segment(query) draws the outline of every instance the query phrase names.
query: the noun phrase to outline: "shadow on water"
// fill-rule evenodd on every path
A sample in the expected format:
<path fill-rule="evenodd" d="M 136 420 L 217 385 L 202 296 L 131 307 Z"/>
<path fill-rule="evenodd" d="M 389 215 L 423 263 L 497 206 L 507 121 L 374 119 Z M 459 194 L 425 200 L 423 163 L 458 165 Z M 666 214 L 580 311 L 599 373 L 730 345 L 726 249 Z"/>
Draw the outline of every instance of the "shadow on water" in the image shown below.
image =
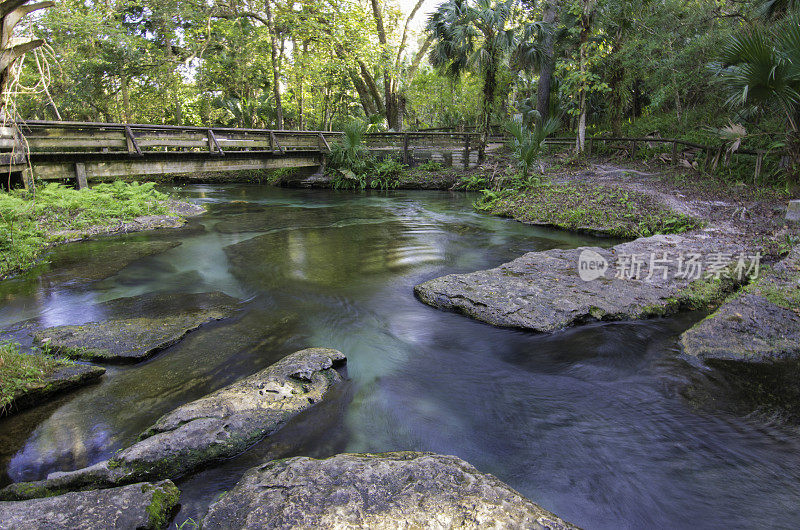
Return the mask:
<path fill-rule="evenodd" d="M 792 527 L 800 517 L 800 445 L 794 433 L 754 417 L 743 417 L 722 402 L 699 407 L 682 395 L 686 387 L 714 392 L 722 387 L 711 372 L 701 371 L 679 358 L 676 339 L 699 315 L 625 323 L 596 323 L 546 336 L 500 329 L 422 305 L 413 297 L 414 284 L 444 274 L 497 266 L 528 251 L 614 243 L 610 241 L 525 225 L 472 212 L 469 195 L 441 192 L 343 193 L 236 185 L 187 187 L 179 193 L 210 208 L 185 231 L 144 234 L 72 247 L 72 262 L 47 268 L 53 282 L 36 275 L 1 284 L 0 328 L 32 317 L 50 325 L 84 322 L 96 316 L 98 302 L 153 292 L 222 292 L 243 300 L 243 310 L 233 318 L 205 326 L 144 364 L 111 368 L 103 381 L 37 409 L 0 421 L 0 482 L 38 479 L 53 471 L 71 469 L 100 461 L 132 442 L 141 431 L 166 411 L 261 369 L 290 352 L 309 346 L 335 347 L 348 354 L 348 382 L 333 399 L 312 409 L 244 454 L 181 480 L 183 508 L 176 521 L 197 517 L 248 468 L 270 458 L 298 455 L 322 457 L 344 451 L 425 450 L 460 456 L 570 521 L 593 528 L 776 526 Z M 119 248 L 123 241 L 162 244 L 163 248 L 140 255 Z M 98 273 L 81 281 L 69 280 L 79 265 Z M 93 269 L 93 262 L 115 262 Z"/>

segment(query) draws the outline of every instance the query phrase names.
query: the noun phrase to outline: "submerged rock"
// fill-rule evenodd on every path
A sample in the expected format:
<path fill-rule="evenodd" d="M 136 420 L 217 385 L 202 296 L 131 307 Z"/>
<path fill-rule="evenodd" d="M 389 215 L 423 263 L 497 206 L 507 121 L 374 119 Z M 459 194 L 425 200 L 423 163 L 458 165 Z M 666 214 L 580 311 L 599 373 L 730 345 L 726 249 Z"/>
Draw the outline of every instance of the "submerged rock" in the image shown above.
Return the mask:
<path fill-rule="evenodd" d="M 147 257 L 165 252 L 180 245 L 180 241 L 135 241 L 100 239 L 99 240 L 85 241 L 57 247 L 48 257 L 49 262 L 49 271 L 40 274 L 39 282 L 46 284 L 68 282 L 89 282 L 101 280 L 114 275 L 134 262 Z"/>
<path fill-rule="evenodd" d="M 304 457 L 272 461 L 248 471 L 234 488 L 211 506 L 203 522 L 204 529 L 231 528 L 511 528 L 570 529 L 575 527 L 530 501 L 492 475 L 484 474 L 457 457 L 415 452 L 395 452 L 380 454 L 342 454 L 320 460 Z"/>
<path fill-rule="evenodd" d="M 685 353 L 711 363 L 741 362 L 746 363 L 770 363 L 800 360 L 800 246 L 786 258 L 722 306 L 719 310 L 684 333 L 680 339 Z"/>
<path fill-rule="evenodd" d="M 14 396 L 4 410 L 0 410 L 0 417 L 4 414 L 9 415 L 30 408 L 50 399 L 54 396 L 68 392 L 96 381 L 105 373 L 106 369 L 95 365 L 62 363 L 59 367 L 38 382 L 29 384 L 24 388 L 17 390 Z"/>
<path fill-rule="evenodd" d="M 220 292 L 197 294 L 150 294 L 137 297 L 117 299 L 97 306 L 98 312 L 112 317 L 106 320 L 78 325 L 67 325 L 43 329 L 34 334 L 34 341 L 39 344 L 45 344 L 58 353 L 69 357 L 108 362 L 137 362 L 145 359 L 181 340 L 186 334 L 209 322 L 226 318 L 234 312 L 238 301 Z M 115 314 L 137 315 L 113 318 Z"/>
<path fill-rule="evenodd" d="M 589 321 L 634 319 L 670 313 L 685 307 L 698 307 L 722 298 L 735 284 L 704 276 L 695 280 L 678 277 L 679 256 L 697 253 L 707 257 L 716 254 L 737 255 L 742 249 L 737 245 L 708 237 L 695 236 L 659 235 L 620 244 L 610 249 L 586 248 L 532 252 L 494 269 L 465 274 L 454 274 L 434 279 L 416 286 L 414 292 L 420 300 L 431 306 L 464 314 L 493 325 L 546 332 Z M 584 281 L 579 274 L 579 263 L 587 256 L 600 265 L 599 273 L 594 280 Z M 666 252 L 669 260 L 652 269 L 654 273 L 650 278 L 651 257 L 661 260 Z M 638 280 L 634 274 L 634 265 L 627 259 L 635 255 L 640 265 Z"/>
<path fill-rule="evenodd" d="M 167 480 L 156 484 L 142 483 L 122 487 L 82 492 L 74 492 L 52 497 L 22 501 L 0 502 L 0 530 L 42 529 L 87 530 L 116 528 L 123 529 L 158 529 L 166 527 L 178 503 L 180 492 L 171 481 Z"/>
<path fill-rule="evenodd" d="M 12 484 L 0 492 L 0 499 L 20 499 L 37 497 L 68 490 L 125 484 L 142 481 L 178 477 L 220 459 L 231 457 L 245 450 L 259 439 L 276 431 L 296 415 L 323 400 L 342 379 L 334 367 L 345 362 L 345 356 L 335 349 L 310 348 L 293 353 L 265 369 L 193 402 L 188 403 L 163 416 L 141 436 L 138 442 L 116 454 L 112 459 L 77 471 L 53 473 L 44 481 Z"/>

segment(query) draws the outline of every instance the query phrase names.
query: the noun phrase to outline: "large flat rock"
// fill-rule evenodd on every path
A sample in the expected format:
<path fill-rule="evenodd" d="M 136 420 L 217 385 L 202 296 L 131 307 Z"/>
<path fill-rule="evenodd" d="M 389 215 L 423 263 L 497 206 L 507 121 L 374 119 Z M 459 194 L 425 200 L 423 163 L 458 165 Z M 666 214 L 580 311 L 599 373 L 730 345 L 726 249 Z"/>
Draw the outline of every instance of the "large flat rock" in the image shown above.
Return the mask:
<path fill-rule="evenodd" d="M 335 349 L 310 348 L 293 353 L 265 369 L 193 402 L 188 403 L 163 416 L 141 435 L 138 442 L 116 454 L 112 459 L 77 471 L 53 473 L 44 481 L 12 484 L 0 492 L 0 499 L 24 499 L 80 488 L 118 485 L 141 481 L 175 478 L 214 462 L 240 453 L 262 438 L 278 430 L 293 417 L 323 400 L 342 379 L 334 367 L 345 362 L 345 356 Z"/>
<path fill-rule="evenodd" d="M 761 278 L 728 301 L 719 310 L 684 333 L 680 339 L 685 353 L 707 362 L 736 362 L 762 364 L 800 360 L 800 247 L 798 247 L 790 255 L 764 274 Z"/>
<path fill-rule="evenodd" d="M 735 243 L 702 234 L 689 236 L 663 235 L 642 238 L 607 249 L 584 247 L 576 249 L 532 252 L 496 268 L 467 274 L 454 274 L 434 279 L 416 286 L 415 293 L 420 300 L 431 306 L 464 314 L 492 325 L 544 332 L 550 332 L 573 325 L 596 320 L 626 320 L 666 314 L 688 306 L 702 305 L 724 296 L 731 283 L 707 278 L 704 270 L 700 278 L 678 277 L 679 256 L 697 253 L 705 257 L 724 254 L 735 257 L 745 250 Z M 608 268 L 599 277 L 590 281 L 583 281 L 578 273 L 582 254 L 606 261 Z M 632 256 L 644 263 L 637 276 L 628 260 Z M 667 259 L 653 264 L 651 257 L 661 260 L 666 253 Z"/>
<path fill-rule="evenodd" d="M 21 501 L 0 502 L 0 530 L 29 530 L 39 529 L 60 530 L 131 529 L 159 529 L 165 527 L 178 503 L 180 492 L 172 482 L 167 480 L 156 484 L 140 483 L 116 488 L 68 493 L 58 496 Z"/>
<path fill-rule="evenodd" d="M 234 488 L 211 506 L 203 521 L 203 529 L 330 528 L 508 528 L 565 529 L 577 528 L 530 501 L 492 475 L 484 474 L 457 457 L 415 452 L 396 452 L 381 454 L 342 454 L 320 460 L 304 457 L 272 461 L 248 471 Z"/>
<path fill-rule="evenodd" d="M 105 368 L 86 364 L 75 364 L 63 361 L 55 370 L 40 381 L 28 384 L 25 388 L 19 389 L 6 408 L 0 411 L 0 416 L 12 414 L 35 406 L 52 398 L 57 395 L 63 394 L 99 380 L 105 372 Z"/>
<path fill-rule="evenodd" d="M 73 243 L 55 248 L 48 258 L 50 262 L 48 266 L 49 270 L 41 274 L 40 281 L 46 284 L 68 282 L 89 282 L 101 280 L 112 276 L 131 264 L 146 257 L 162 253 L 180 245 L 180 241 L 141 241 L 100 239 L 96 240 Z"/>
<path fill-rule="evenodd" d="M 220 292 L 197 294 L 152 294 L 114 300 L 97 306 L 97 312 L 111 316 L 105 320 L 77 325 L 69 325 L 47 328 L 34 333 L 34 341 L 39 344 L 45 344 L 57 353 L 74 358 L 107 362 L 136 362 L 146 359 L 181 340 L 186 334 L 207 323 L 228 317 L 235 311 L 238 301 Z M 126 314 L 135 316 L 113 316 Z"/>

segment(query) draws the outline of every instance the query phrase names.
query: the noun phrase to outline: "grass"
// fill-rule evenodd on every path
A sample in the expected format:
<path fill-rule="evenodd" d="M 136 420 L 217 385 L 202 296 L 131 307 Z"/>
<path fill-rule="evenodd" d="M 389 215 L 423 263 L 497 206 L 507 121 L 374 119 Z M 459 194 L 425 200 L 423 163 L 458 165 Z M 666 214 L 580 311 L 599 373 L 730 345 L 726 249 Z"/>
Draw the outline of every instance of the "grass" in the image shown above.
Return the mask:
<path fill-rule="evenodd" d="M 166 203 L 168 196 L 155 190 L 154 183 L 126 183 L 117 181 L 97 185 L 90 189 L 76 190 L 54 183 L 49 184 L 34 193 L 20 190 L 9 192 L 0 192 L 0 278 L 28 269 L 40 259 L 44 250 L 55 243 L 64 240 L 65 236 L 59 232 L 77 230 L 85 230 L 92 227 L 112 225 L 144 215 L 167 214 L 168 210 Z"/>
<path fill-rule="evenodd" d="M 506 189 L 498 191 L 484 190 L 483 195 L 476 203 L 476 208 L 493 214 L 510 217 L 526 222 L 549 225 L 570 230 L 595 232 L 617 237 L 633 238 L 659 234 L 680 233 L 702 227 L 701 221 L 685 215 L 676 213 L 664 207 L 653 198 L 645 194 L 617 188 L 579 183 L 544 183 L 534 183 L 521 189 Z"/>
<path fill-rule="evenodd" d="M 1 342 L 0 347 L 0 415 L 4 412 L 7 406 L 20 394 L 32 387 L 40 385 L 56 369 L 66 363 L 46 354 L 29 354 L 21 352 L 19 344 L 11 342 Z"/>

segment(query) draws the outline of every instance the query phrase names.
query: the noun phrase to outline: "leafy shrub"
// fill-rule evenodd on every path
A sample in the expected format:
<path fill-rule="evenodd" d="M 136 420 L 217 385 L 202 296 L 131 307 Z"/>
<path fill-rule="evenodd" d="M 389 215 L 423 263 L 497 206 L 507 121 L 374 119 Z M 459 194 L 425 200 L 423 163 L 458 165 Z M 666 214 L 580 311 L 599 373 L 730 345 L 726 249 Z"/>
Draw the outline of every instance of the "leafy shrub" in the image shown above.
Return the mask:
<path fill-rule="evenodd" d="M 399 185 L 399 177 L 402 171 L 406 166 L 394 159 L 390 158 L 379 160 L 368 152 L 362 141 L 367 127 L 358 122 L 354 122 L 344 128 L 341 141 L 336 143 L 331 149 L 330 166 L 332 173 L 334 189 L 364 189 L 369 188 L 385 190 L 395 188 Z"/>
<path fill-rule="evenodd" d="M 98 184 L 92 188 L 77 190 L 55 183 L 48 184 L 34 193 L 21 190 L 0 193 L 0 277 L 30 267 L 46 247 L 59 240 L 58 231 L 79 230 L 94 226 L 104 226 L 146 215 L 165 214 L 168 210 L 166 204 L 168 196 L 156 190 L 154 183 L 128 183 L 116 181 L 112 183 Z"/>
<path fill-rule="evenodd" d="M 551 118 L 545 121 L 540 120 L 535 123 L 533 129 L 530 129 L 518 121 L 511 121 L 505 124 L 506 131 L 511 135 L 511 147 L 521 173 L 523 178 L 527 178 L 533 165 L 537 158 L 546 138 L 552 134 L 560 128 L 560 121 L 556 118 Z"/>
<path fill-rule="evenodd" d="M 419 168 L 425 171 L 435 172 L 444 169 L 444 166 L 440 162 L 432 160 L 431 160 L 419 165 Z"/>
<path fill-rule="evenodd" d="M 454 188 L 469 191 L 480 191 L 490 187 L 491 183 L 490 177 L 484 174 L 472 174 L 459 181 Z"/>

